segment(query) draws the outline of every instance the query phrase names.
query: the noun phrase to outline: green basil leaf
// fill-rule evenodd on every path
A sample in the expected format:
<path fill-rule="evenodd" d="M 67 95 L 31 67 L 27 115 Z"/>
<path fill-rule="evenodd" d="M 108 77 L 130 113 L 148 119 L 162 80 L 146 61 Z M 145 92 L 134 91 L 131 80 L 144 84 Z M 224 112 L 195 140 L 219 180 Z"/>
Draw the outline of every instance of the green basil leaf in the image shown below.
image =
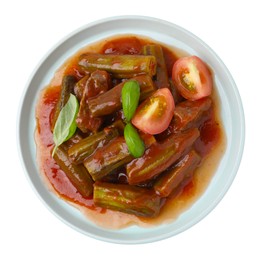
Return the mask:
<path fill-rule="evenodd" d="M 129 152 L 136 158 L 140 157 L 144 154 L 145 148 L 145 146 L 143 140 L 142 140 L 134 126 L 130 123 L 129 123 L 125 126 L 124 131 L 124 136 L 126 143 L 128 147 Z"/>
<path fill-rule="evenodd" d="M 72 137 L 75 132 L 77 128 L 76 121 L 76 117 L 78 113 L 79 109 L 79 104 L 77 99 L 74 95 L 70 94 L 70 96 L 67 102 L 60 112 L 54 127 L 53 134 L 53 138 L 55 145 L 54 149 L 53 150 L 52 155 L 53 157 L 57 148 L 57 147 L 67 140 Z"/>
<path fill-rule="evenodd" d="M 122 97 L 122 104 L 124 115 L 127 121 L 130 122 L 135 112 L 139 102 L 140 94 L 140 87 L 138 82 L 133 80 L 132 80 L 125 82 L 121 93 Z"/>

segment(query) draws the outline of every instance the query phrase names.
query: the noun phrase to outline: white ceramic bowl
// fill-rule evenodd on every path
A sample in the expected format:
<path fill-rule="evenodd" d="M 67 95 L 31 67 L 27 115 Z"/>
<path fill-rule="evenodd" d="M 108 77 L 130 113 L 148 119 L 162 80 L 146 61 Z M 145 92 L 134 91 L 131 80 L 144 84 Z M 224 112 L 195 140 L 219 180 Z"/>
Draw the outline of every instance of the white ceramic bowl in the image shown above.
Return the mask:
<path fill-rule="evenodd" d="M 106 241 L 118 243 L 145 243 L 160 240 L 177 234 L 189 228 L 205 217 L 220 201 L 230 186 L 237 172 L 242 157 L 245 133 L 243 108 L 237 88 L 227 68 L 211 48 L 193 34 L 174 24 L 161 20 L 149 17 L 137 16 L 123 16 L 105 19 L 87 25 L 74 32 L 60 42 L 47 54 L 34 71 L 25 89 L 20 108 L 18 131 L 20 154 L 25 171 L 34 189 L 46 206 L 65 223 L 77 230 L 89 236 Z M 161 225 L 153 228 L 142 228 L 134 226 L 120 230 L 112 230 L 101 228 L 90 222 L 76 209 L 57 197 L 49 191 L 43 182 L 36 163 L 36 149 L 34 141 L 35 119 L 35 107 L 39 91 L 49 83 L 54 73 L 63 63 L 69 57 L 82 47 L 107 37 L 114 35 L 127 33 L 143 35 L 184 50 L 200 57 L 214 70 L 214 78 L 218 92 L 221 98 L 221 114 L 227 138 L 227 145 L 225 153 L 217 171 L 204 194 L 185 212 L 176 220 L 170 224 Z"/>

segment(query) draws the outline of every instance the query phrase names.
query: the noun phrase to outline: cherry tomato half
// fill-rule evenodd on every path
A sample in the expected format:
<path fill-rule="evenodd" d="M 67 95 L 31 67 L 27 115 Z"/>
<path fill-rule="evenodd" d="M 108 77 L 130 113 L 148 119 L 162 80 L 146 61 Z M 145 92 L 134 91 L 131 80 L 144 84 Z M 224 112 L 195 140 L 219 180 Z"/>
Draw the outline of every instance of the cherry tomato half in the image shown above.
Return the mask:
<path fill-rule="evenodd" d="M 210 95 L 212 91 L 212 86 L 213 84 L 211 74 L 207 66 L 201 59 L 196 56 L 186 57 L 180 58 L 174 63 L 172 71 L 172 79 L 175 85 L 182 96 L 187 99 L 192 100 L 196 100 Z"/>
<path fill-rule="evenodd" d="M 134 116 L 132 119 L 132 123 L 135 127 L 144 132 L 152 135 L 160 133 L 167 129 L 172 119 L 174 112 L 175 105 L 173 97 L 169 89 L 167 88 L 161 88 L 156 91 L 153 95 L 148 98 L 142 103 L 138 107 Z"/>

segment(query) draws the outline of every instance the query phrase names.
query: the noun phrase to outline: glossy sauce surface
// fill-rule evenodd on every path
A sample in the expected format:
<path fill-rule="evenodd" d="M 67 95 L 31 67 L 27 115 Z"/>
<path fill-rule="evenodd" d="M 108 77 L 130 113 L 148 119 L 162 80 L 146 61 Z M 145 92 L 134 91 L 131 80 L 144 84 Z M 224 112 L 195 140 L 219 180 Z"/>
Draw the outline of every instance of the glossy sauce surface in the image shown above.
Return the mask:
<path fill-rule="evenodd" d="M 36 109 L 36 117 L 37 125 L 35 133 L 35 138 L 37 145 L 37 157 L 40 170 L 44 175 L 49 186 L 57 195 L 76 206 L 90 219 L 100 225 L 111 228 L 121 228 L 131 224 L 135 223 L 141 226 L 147 226 L 171 221 L 192 204 L 203 192 L 209 183 L 215 171 L 225 149 L 225 138 L 219 117 L 218 96 L 213 92 L 214 108 L 203 114 L 201 126 L 201 136 L 196 142 L 195 147 L 198 153 L 204 158 L 202 164 L 196 171 L 195 176 L 188 176 L 167 202 L 160 214 L 156 219 L 147 219 L 109 210 L 102 209 L 94 206 L 92 198 L 85 198 L 77 192 L 76 188 L 71 183 L 65 174 L 59 167 L 51 155 L 53 145 L 53 141 L 51 129 L 51 122 L 54 109 L 60 93 L 62 76 L 70 74 L 75 76 L 79 81 L 84 75 L 77 63 L 79 55 L 85 52 L 96 52 L 110 54 L 140 54 L 143 44 L 152 43 L 153 41 L 149 39 L 132 36 L 123 36 L 106 40 L 87 47 L 81 50 L 68 60 L 56 73 L 50 84 L 41 93 Z M 169 48 L 163 47 L 168 72 L 170 76 L 172 66 L 175 61 L 180 55 Z M 126 177 L 124 170 L 119 170 L 111 175 L 110 178 L 115 178 L 125 183 Z M 161 135 L 159 138 L 164 139 L 173 130 L 169 129 L 164 133 L 166 136 Z M 121 115 L 120 112 L 113 116 Z M 114 85 L 119 82 L 115 81 Z"/>

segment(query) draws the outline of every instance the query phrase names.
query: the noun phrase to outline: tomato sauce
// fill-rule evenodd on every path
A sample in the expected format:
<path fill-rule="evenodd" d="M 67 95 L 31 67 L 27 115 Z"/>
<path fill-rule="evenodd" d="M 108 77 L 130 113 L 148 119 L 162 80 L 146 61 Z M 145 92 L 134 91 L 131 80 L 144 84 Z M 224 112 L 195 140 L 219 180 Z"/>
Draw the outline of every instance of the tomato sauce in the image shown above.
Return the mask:
<path fill-rule="evenodd" d="M 53 136 L 51 130 L 51 121 L 54 109 L 59 97 L 60 91 L 60 86 L 57 86 L 44 90 L 38 104 L 36 114 L 37 124 L 36 135 L 38 145 L 40 142 L 41 146 L 38 150 L 41 149 L 46 152 L 41 152 L 42 155 L 40 159 L 41 168 L 52 185 L 54 189 L 58 192 L 60 196 L 66 199 L 80 204 L 92 208 L 94 208 L 92 199 L 83 198 L 77 191 L 75 187 L 71 183 L 63 171 L 59 167 L 51 155 L 51 151 L 54 145 L 53 140 Z"/>
<path fill-rule="evenodd" d="M 133 223 L 143 226 L 158 224 L 165 222 L 171 221 L 192 204 L 203 192 L 207 186 L 215 171 L 225 148 L 225 142 L 224 133 L 221 126 L 219 115 L 218 98 L 215 92 L 213 95 L 214 104 L 212 109 L 202 115 L 201 132 L 200 138 L 196 141 L 195 146 L 196 151 L 204 158 L 203 162 L 196 172 L 195 175 L 185 179 L 180 187 L 172 195 L 162 210 L 161 214 L 155 219 L 147 219 L 99 208 L 94 206 L 92 198 L 86 198 L 82 196 L 72 184 L 65 174 L 59 167 L 51 155 L 54 144 L 51 129 L 51 123 L 54 110 L 59 97 L 61 86 L 61 80 L 63 76 L 68 74 L 73 75 L 79 80 L 84 75 L 77 63 L 79 56 L 86 51 L 90 52 L 111 53 L 136 54 L 140 53 L 143 45 L 154 42 L 152 40 L 134 36 L 122 36 L 103 41 L 87 47 L 81 50 L 66 62 L 56 73 L 49 86 L 42 90 L 36 109 L 36 120 L 37 124 L 35 134 L 35 138 L 37 146 L 37 158 L 41 173 L 45 176 L 50 187 L 57 195 L 77 207 L 92 220 L 100 225 L 112 228 L 121 228 Z M 164 46 L 163 47 L 166 63 L 169 75 L 173 64 L 179 56 L 177 51 Z M 126 179 L 125 172 L 119 170 L 115 178 L 121 178 L 125 183 Z M 169 129 L 168 134 L 172 131 Z"/>

